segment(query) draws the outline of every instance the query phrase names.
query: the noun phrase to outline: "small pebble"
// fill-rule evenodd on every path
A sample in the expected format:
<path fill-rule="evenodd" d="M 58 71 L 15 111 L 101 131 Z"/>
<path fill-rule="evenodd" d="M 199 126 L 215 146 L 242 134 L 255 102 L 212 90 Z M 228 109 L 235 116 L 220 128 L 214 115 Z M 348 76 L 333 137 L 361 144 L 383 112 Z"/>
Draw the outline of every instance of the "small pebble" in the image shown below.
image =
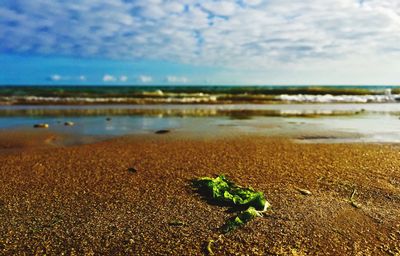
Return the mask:
<path fill-rule="evenodd" d="M 304 189 L 299 188 L 298 190 L 301 194 L 306 195 L 311 195 L 312 194 L 311 191 Z"/>
<path fill-rule="evenodd" d="M 165 134 L 170 132 L 170 130 L 159 130 L 154 133 L 158 134 Z"/>
<path fill-rule="evenodd" d="M 171 226 L 181 226 L 185 225 L 185 223 L 181 221 L 177 220 L 172 220 L 174 221 L 170 221 L 168 224 Z"/>
<path fill-rule="evenodd" d="M 40 123 L 42 124 L 36 124 L 32 127 L 37 128 L 49 128 L 49 125 L 45 123 Z"/>
<path fill-rule="evenodd" d="M 361 204 L 354 201 L 351 201 L 351 204 L 353 207 L 358 209 L 361 208 Z"/>
<path fill-rule="evenodd" d="M 132 173 L 136 173 L 137 171 L 138 170 L 132 167 L 130 167 L 129 169 L 128 167 L 128 172 Z"/>

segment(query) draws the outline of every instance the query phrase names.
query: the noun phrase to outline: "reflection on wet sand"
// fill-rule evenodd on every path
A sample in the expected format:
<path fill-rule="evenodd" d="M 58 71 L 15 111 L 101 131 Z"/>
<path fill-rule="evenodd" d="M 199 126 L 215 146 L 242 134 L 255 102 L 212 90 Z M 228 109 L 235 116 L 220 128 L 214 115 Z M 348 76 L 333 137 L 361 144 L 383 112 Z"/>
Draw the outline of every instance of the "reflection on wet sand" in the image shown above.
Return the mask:
<path fill-rule="evenodd" d="M 130 134 L 152 134 L 160 130 L 169 130 L 179 134 L 194 134 L 198 136 L 208 136 L 212 135 L 223 136 L 253 134 L 271 137 L 289 137 L 302 142 L 322 143 L 351 142 L 384 142 L 395 143 L 400 142 L 400 132 L 398 116 L 400 112 L 400 104 L 302 104 L 260 105 L 251 104 L 247 105 L 134 105 L 64 106 L 0 106 L 0 129 L 29 129 L 38 124 L 49 124 L 49 130 L 53 132 L 59 132 L 84 136 L 118 136 Z"/>
<path fill-rule="evenodd" d="M 355 110 L 282 110 L 270 110 L 248 109 L 216 109 L 206 108 L 176 109 L 156 108 L 152 109 L 118 108 L 73 108 L 69 109 L 65 108 L 60 109 L 42 108 L 37 108 L 11 109 L 0 109 L 0 116 L 8 117 L 17 116 L 123 116 L 127 115 L 132 116 L 179 117 L 203 117 L 226 116 L 236 119 L 244 119 L 255 116 L 274 117 L 292 117 L 307 117 L 330 116 L 354 115 L 362 113 L 361 111 Z"/>

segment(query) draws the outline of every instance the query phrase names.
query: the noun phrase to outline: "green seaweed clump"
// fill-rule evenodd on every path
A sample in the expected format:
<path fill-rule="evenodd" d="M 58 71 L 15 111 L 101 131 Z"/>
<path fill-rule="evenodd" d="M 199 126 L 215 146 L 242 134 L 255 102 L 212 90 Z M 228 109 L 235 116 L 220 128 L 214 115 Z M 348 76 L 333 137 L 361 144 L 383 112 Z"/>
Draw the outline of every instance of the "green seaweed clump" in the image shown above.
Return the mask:
<path fill-rule="evenodd" d="M 222 174 L 215 178 L 203 177 L 195 180 L 193 184 L 197 191 L 201 194 L 208 200 L 215 203 L 231 206 L 235 211 L 243 210 L 237 216 L 230 219 L 223 227 L 223 231 L 226 233 L 231 231 L 245 224 L 257 216 L 261 216 L 261 212 L 266 211 L 270 205 L 265 198 L 263 193 L 250 188 L 245 188 L 237 185 L 227 179 Z"/>
<path fill-rule="evenodd" d="M 266 200 L 262 192 L 258 192 L 250 188 L 245 188 L 236 185 L 232 182 L 227 179 L 222 175 L 215 178 L 203 177 L 198 179 L 194 181 L 194 186 L 199 190 L 197 191 L 207 197 L 211 197 L 213 201 L 218 203 L 227 204 L 234 207 L 253 207 L 257 210 L 264 211 L 269 207 L 269 203 Z"/>

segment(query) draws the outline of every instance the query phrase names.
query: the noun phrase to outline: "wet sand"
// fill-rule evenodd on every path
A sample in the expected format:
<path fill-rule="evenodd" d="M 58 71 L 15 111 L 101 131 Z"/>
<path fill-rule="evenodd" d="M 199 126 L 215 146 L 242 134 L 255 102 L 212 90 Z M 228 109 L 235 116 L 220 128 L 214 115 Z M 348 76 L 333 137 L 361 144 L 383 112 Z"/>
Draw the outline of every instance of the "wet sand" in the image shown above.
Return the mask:
<path fill-rule="evenodd" d="M 129 255 L 198 255 L 207 254 L 206 248 L 210 240 L 215 240 L 210 246 L 215 255 L 395 255 L 400 253 L 400 147 L 396 145 L 348 144 L 306 144 L 294 143 L 289 140 L 250 136 L 202 139 L 197 137 L 177 136 L 173 133 L 158 135 L 124 137 L 86 145 L 64 146 L 53 142 L 59 140 L 59 135 L 42 131 L 33 133 L 22 132 L 0 133 L 0 255 Z M 222 173 L 241 185 L 250 186 L 264 192 L 272 208 L 264 217 L 260 217 L 231 233 L 221 236 L 220 227 L 233 215 L 227 208 L 208 204 L 192 191 L 189 180 L 201 176 L 212 176 Z M 310 190 L 312 195 L 303 195 L 298 189 Z"/>

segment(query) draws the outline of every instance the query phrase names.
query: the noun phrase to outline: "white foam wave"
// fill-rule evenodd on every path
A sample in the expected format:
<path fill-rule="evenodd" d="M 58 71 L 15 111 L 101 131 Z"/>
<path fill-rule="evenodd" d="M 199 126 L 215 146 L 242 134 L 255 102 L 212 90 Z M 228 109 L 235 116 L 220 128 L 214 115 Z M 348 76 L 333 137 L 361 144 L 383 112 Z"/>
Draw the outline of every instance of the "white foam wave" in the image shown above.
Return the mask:
<path fill-rule="evenodd" d="M 323 95 L 308 95 L 304 94 L 292 95 L 284 94 L 278 96 L 278 99 L 282 101 L 289 102 L 313 103 L 381 103 L 396 102 L 396 98 L 400 98 L 400 95 L 393 95 L 389 94 L 383 95 L 333 95 L 329 94 Z"/>
<path fill-rule="evenodd" d="M 136 104 L 155 103 L 213 103 L 217 101 L 217 96 L 195 97 L 185 97 L 179 98 L 169 97 L 165 98 L 151 97 L 142 98 L 128 97 L 103 97 L 105 98 L 98 97 L 94 98 L 82 97 L 51 97 L 31 96 L 27 96 L 19 97 L 14 96 L 10 97 L 1 97 L 0 102 L 13 103 L 77 103 L 85 103 L 89 104 L 104 103 L 132 103 Z"/>

